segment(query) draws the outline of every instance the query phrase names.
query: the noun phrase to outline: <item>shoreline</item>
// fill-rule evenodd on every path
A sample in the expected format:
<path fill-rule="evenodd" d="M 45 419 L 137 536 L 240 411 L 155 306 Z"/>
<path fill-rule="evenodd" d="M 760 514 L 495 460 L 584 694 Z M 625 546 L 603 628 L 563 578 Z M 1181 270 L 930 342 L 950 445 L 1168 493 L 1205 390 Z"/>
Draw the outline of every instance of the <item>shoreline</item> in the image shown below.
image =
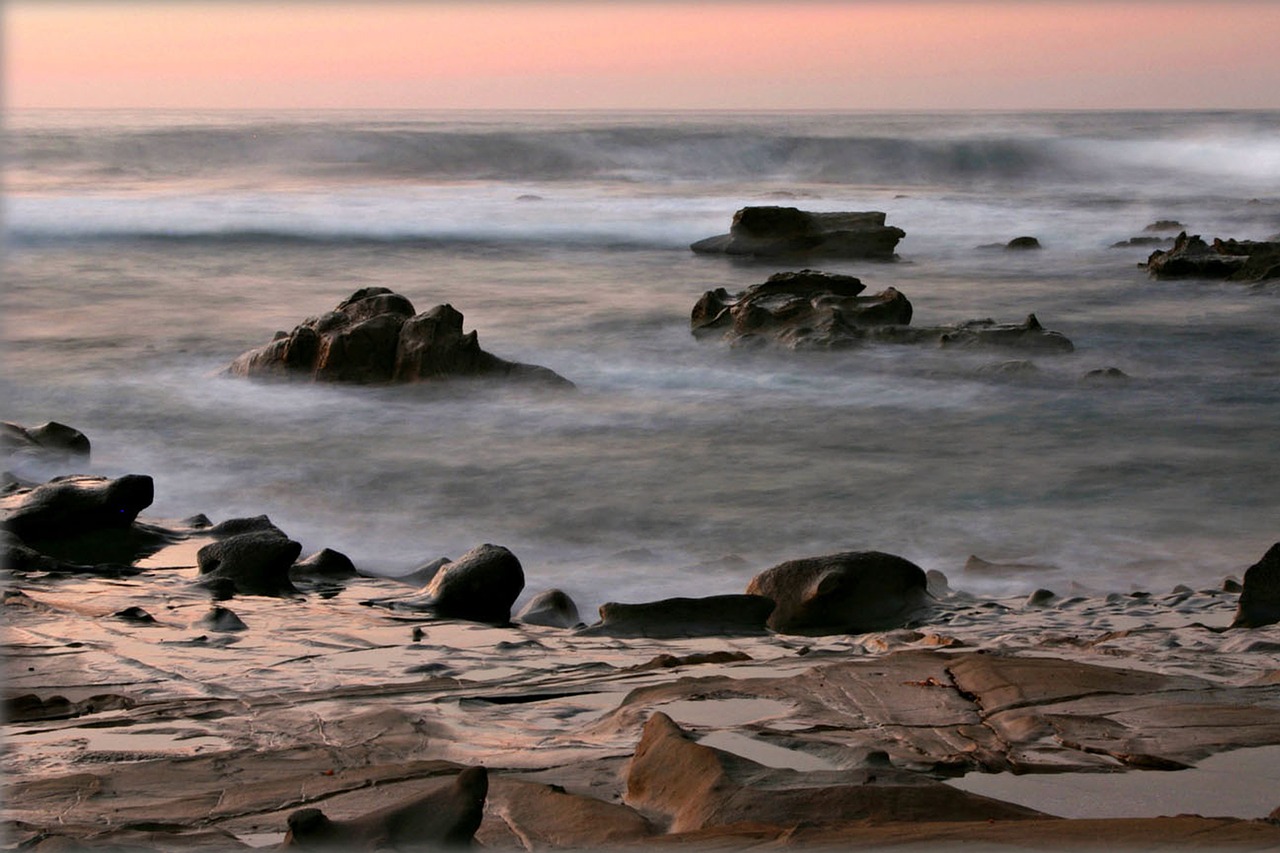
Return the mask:
<path fill-rule="evenodd" d="M 130 578 L 9 574 L 4 602 L 9 694 L 62 695 L 84 713 L 6 722 L 5 798 L 10 840 L 24 848 L 43 832 L 92 849 L 236 849 L 274 845 L 283 838 L 288 813 L 312 805 L 337 818 L 352 818 L 408 797 L 465 766 L 484 765 L 493 782 L 477 840 L 494 849 L 598 849 L 656 845 L 729 850 L 761 845 L 827 848 L 863 844 L 902 848 L 975 843 L 1043 848 L 1199 846 L 1258 850 L 1280 843 L 1280 826 L 1262 813 L 1239 814 L 1242 792 L 1274 789 L 1273 778 L 1230 764 L 1233 751 L 1280 745 L 1280 626 L 1226 632 L 1238 595 L 1220 588 L 1059 600 L 1052 604 L 943 592 L 929 617 L 913 627 L 855 635 L 621 639 L 528 625 L 497 627 L 364 607 L 358 600 L 407 588 L 390 579 L 354 578 L 331 595 L 289 599 L 242 595 L 225 602 L 249 628 L 230 634 L 201 627 L 210 592 L 194 583 L 199 569 L 172 559 L 187 542 L 151 557 L 152 569 Z M 887 813 L 840 812 L 779 823 L 732 821 L 673 831 L 673 815 L 628 794 L 628 777 L 644 728 L 655 714 L 666 715 L 749 795 L 812 788 L 814 799 L 895 788 L 960 791 L 966 779 L 1106 780 L 1121 792 L 1143 793 L 1150 773 L 1185 782 L 1203 804 L 1199 818 L 1152 814 L 1059 820 L 1040 802 L 1046 818 L 988 821 L 985 800 L 966 803 L 978 822 Z M 1232 768 L 1229 773 L 1188 770 L 1210 756 Z M 118 615 L 141 606 L 153 623 Z"/>

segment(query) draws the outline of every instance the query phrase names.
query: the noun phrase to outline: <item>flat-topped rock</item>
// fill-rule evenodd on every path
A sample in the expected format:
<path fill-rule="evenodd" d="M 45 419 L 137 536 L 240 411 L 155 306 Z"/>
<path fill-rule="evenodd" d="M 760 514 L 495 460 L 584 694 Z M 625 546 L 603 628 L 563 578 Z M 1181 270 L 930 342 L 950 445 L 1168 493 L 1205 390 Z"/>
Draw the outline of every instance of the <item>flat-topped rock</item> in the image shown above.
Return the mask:
<path fill-rule="evenodd" d="M 885 225 L 886 214 L 880 211 L 815 213 L 782 206 L 754 206 L 742 208 L 734 214 L 729 233 L 697 241 L 689 247 L 696 253 L 762 257 L 801 255 L 841 258 L 896 259 L 895 246 L 907 233 L 900 228 Z"/>
<path fill-rule="evenodd" d="M 328 313 L 306 319 L 290 332 L 278 332 L 270 343 L 240 355 L 227 369 L 228 375 L 255 378 L 284 378 L 364 384 L 406 383 L 461 378 L 491 378 L 571 388 L 572 383 L 545 367 L 506 361 L 480 348 L 476 331 L 463 333 L 463 315 L 447 303 L 418 314 L 408 299 L 383 287 L 361 288 Z"/>

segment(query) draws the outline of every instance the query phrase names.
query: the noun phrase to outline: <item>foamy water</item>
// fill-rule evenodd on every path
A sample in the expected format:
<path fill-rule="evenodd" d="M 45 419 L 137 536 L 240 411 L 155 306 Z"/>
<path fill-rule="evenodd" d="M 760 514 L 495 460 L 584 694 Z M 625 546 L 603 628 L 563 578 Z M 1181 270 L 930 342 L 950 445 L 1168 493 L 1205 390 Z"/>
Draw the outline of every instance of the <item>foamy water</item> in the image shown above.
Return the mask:
<path fill-rule="evenodd" d="M 337 547 L 364 568 L 393 574 L 487 541 L 507 545 L 524 561 L 531 591 L 560 584 L 584 603 L 740 591 L 753 573 L 781 559 L 858 547 L 898 552 L 979 592 L 1014 592 L 1054 583 L 1123 590 L 1216 580 L 1253 562 L 1277 537 L 1280 382 L 1276 290 L 1206 282 L 1151 282 L 1137 266 L 1149 249 L 1109 249 L 1156 219 L 1179 219 L 1195 234 L 1261 239 L 1280 231 L 1280 117 L 1273 113 L 996 115 L 316 114 L 40 114 L 15 115 L 6 178 L 5 418 L 28 424 L 55 418 L 82 428 L 94 442 L 93 472 L 153 474 L 158 516 L 267 514 L 307 548 Z M 891 347 L 830 354 L 736 352 L 690 336 L 688 311 L 706 288 L 741 289 L 787 267 L 693 256 L 687 243 L 726 230 L 733 211 L 746 204 L 789 204 L 812 210 L 882 210 L 905 231 L 898 264 L 834 262 L 820 268 L 859 275 L 873 292 L 893 285 L 913 300 L 916 326 L 986 317 L 1015 322 L 1032 313 L 1076 342 L 1074 355 L 1036 359 L 1038 374 L 1008 381 L 978 371 L 1015 355 Z M 424 309 L 449 301 L 496 355 L 551 367 L 579 385 L 578 394 L 549 396 L 499 389 L 276 387 L 218 377 L 229 360 L 365 286 L 390 286 Z M 1050 567 L 983 579 L 960 572 L 968 554 Z M 1029 255 L 975 250 L 975 246 L 1036 234 L 1046 249 Z M 1114 365 L 1133 377 L 1124 386 L 1081 385 L 1084 371 Z"/>

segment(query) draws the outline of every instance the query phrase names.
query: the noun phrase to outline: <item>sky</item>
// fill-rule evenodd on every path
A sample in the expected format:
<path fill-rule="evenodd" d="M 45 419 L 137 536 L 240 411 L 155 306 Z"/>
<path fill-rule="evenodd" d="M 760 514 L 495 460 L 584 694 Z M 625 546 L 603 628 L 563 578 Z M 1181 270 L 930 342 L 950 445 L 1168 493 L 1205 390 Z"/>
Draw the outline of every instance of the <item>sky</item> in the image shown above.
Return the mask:
<path fill-rule="evenodd" d="M 211 2 L 96 0 L 8 0 L 3 7 L 4 108 L 365 108 L 586 109 L 1073 109 L 1280 108 L 1280 2 L 1139 0 L 1127 2 L 883 0 L 832 2 L 666 2 L 651 0 L 480 2 Z"/>

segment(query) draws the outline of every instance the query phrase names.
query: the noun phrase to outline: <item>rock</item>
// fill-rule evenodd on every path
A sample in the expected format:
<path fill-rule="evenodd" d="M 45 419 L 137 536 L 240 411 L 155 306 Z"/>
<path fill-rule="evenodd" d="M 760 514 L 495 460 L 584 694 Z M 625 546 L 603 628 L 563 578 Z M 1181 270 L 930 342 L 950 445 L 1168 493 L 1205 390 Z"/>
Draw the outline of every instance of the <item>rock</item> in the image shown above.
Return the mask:
<path fill-rule="evenodd" d="M 643 816 L 627 806 L 569 792 L 559 785 L 547 785 L 496 776 L 491 782 L 486 809 L 487 819 L 478 831 L 476 841 L 481 849 L 506 850 L 581 850 L 588 851 L 617 850 L 623 843 L 641 841 L 652 834 L 653 829 Z"/>
<path fill-rule="evenodd" d="M 1275 543 L 1259 561 L 1246 570 L 1236 616 L 1230 627 L 1237 628 L 1256 628 L 1280 622 L 1280 543 Z"/>
<path fill-rule="evenodd" d="M 232 518 L 206 528 L 203 532 L 207 535 L 219 538 L 253 532 L 273 532 L 282 536 L 285 534 L 265 514 L 251 517 Z"/>
<path fill-rule="evenodd" d="M 1041 588 L 1031 593 L 1025 601 L 1025 606 L 1030 607 L 1043 607 L 1053 602 L 1058 596 L 1050 590 Z"/>
<path fill-rule="evenodd" d="M 1033 563 L 999 563 L 986 560 L 975 555 L 970 555 L 963 568 L 966 573 L 970 572 L 986 574 L 1020 574 L 1026 572 L 1042 572 L 1056 570 L 1057 566 Z"/>
<path fill-rule="evenodd" d="M 1004 247 L 1005 250 L 1034 250 L 1041 249 L 1042 246 L 1037 238 L 1033 236 L 1021 236 L 1011 239 Z"/>
<path fill-rule="evenodd" d="M 784 562 L 757 575 L 748 585 L 747 593 L 771 598 L 777 605 L 768 620 L 768 627 L 781 633 L 816 635 L 866 632 L 904 626 L 909 619 L 923 609 L 928 598 L 926 574 L 920 567 L 898 556 L 874 551 L 848 552 Z"/>
<path fill-rule="evenodd" d="M 0 422 L 0 451 L 11 458 L 22 457 L 45 460 L 57 463 L 76 462 L 87 462 L 91 452 L 90 441 L 81 431 L 57 422 L 50 421 L 36 427 L 26 427 L 10 422 Z"/>
<path fill-rule="evenodd" d="M 103 530 L 127 529 L 133 524 L 140 511 L 150 505 L 154 498 L 154 484 L 151 477 L 143 475 L 126 475 L 116 479 L 97 476 L 73 475 L 53 479 L 28 491 L 13 503 L 4 524 L 5 528 L 29 544 L 46 539 L 63 539 Z"/>
<path fill-rule="evenodd" d="M 308 808 L 292 812 L 287 819 L 288 831 L 281 847 L 308 850 L 355 851 L 402 850 L 441 847 L 469 847 L 482 820 L 488 788 L 488 777 L 485 767 L 475 766 L 462 771 L 447 786 L 439 787 L 415 799 L 350 820 L 330 820 L 320 809 Z"/>
<path fill-rule="evenodd" d="M 505 361 L 480 349 L 477 333 L 462 333 L 463 315 L 446 303 L 417 315 L 408 299 L 382 287 L 361 288 L 327 314 L 306 319 L 290 333 L 279 333 L 269 344 L 241 355 L 226 369 L 229 375 L 256 378 L 286 378 L 367 384 L 402 383 L 472 377 L 490 377 L 570 388 L 573 384 L 547 368 Z"/>
<path fill-rule="evenodd" d="M 203 617 L 191 626 L 215 632 L 235 632 L 248 630 L 248 626 L 241 620 L 239 616 L 229 609 L 219 606 L 213 606 Z"/>
<path fill-rule="evenodd" d="M 755 206 L 742 208 L 734 214 L 729 234 L 709 238 L 693 243 L 690 248 L 696 253 L 764 257 L 800 255 L 842 258 L 896 259 L 894 248 L 905 235 L 903 229 L 885 225 L 885 212 L 812 213 L 792 207 Z"/>
<path fill-rule="evenodd" d="M 298 593 L 289 576 L 291 568 L 301 552 L 301 544 L 279 532 L 265 530 L 232 535 L 204 546 L 197 553 L 200 582 L 222 593 L 273 596 L 290 596 Z"/>
<path fill-rule="evenodd" d="M 1090 370 L 1081 376 L 1081 382 L 1089 384 L 1120 384 L 1127 383 L 1130 379 L 1129 375 L 1118 368 L 1111 367 Z"/>
<path fill-rule="evenodd" d="M 395 577 L 392 579 L 408 584 L 418 586 L 424 586 L 430 583 L 442 567 L 451 561 L 449 557 L 439 557 L 416 568 L 407 574 Z"/>
<path fill-rule="evenodd" d="M 28 722 L 48 720 L 67 719 L 100 712 L 133 708 L 135 704 L 134 700 L 120 694 L 99 694 L 80 701 L 74 702 L 61 695 L 54 695 L 42 700 L 37 694 L 24 694 L 6 699 L 4 703 L 4 718 L 10 722 Z"/>
<path fill-rule="evenodd" d="M 1031 376 L 1039 373 L 1040 369 L 1032 362 L 1027 360 L 1010 360 L 981 366 L 977 371 L 978 375 L 1012 378 Z"/>
<path fill-rule="evenodd" d="M 988 347 L 1006 347 L 1043 352 L 1066 353 L 1074 351 L 1074 347 L 1070 340 L 1057 331 L 1047 330 L 1042 327 L 1035 315 L 1031 313 L 1022 324 L 999 324 L 989 319 L 973 320 L 951 327 L 944 327 L 937 330 L 938 334 L 937 340 L 940 346 L 955 348 Z"/>
<path fill-rule="evenodd" d="M 112 614 L 113 618 L 137 624 L 156 624 L 156 619 L 143 608 L 136 606 L 130 606 Z"/>
<path fill-rule="evenodd" d="M 358 572 L 349 557 L 335 550 L 325 548 L 295 563 L 290 569 L 290 578 L 297 579 L 343 580 L 359 576 Z"/>
<path fill-rule="evenodd" d="M 755 762 L 696 742 L 665 713 L 655 711 L 646 722 L 628 770 L 625 802 L 638 810 L 655 813 L 668 819 L 671 834 L 745 822 L 793 827 L 854 819 L 878 821 L 1013 820 L 1042 816 L 1034 810 L 973 795 L 923 777 L 882 766 L 847 771 L 806 773 L 765 767 Z"/>
<path fill-rule="evenodd" d="M 698 337 L 718 331 L 724 339 L 736 344 L 754 339 L 772 340 L 793 348 L 833 348 L 861 344 L 865 338 L 864 327 L 888 324 L 908 325 L 912 315 L 912 306 L 904 295 L 892 288 L 870 297 L 859 296 L 866 287 L 857 277 L 807 270 L 774 274 L 766 281 L 732 296 L 722 288 L 705 292 L 691 313 L 691 329 Z"/>
<path fill-rule="evenodd" d="M 505 547 L 489 544 L 484 544 L 472 549 L 458 559 L 441 565 L 428 584 L 416 594 L 408 598 L 371 600 L 363 603 L 397 609 L 428 610 L 443 618 L 452 618 L 494 624 L 508 624 L 512 605 L 523 590 L 524 578 L 522 567 L 515 555 Z"/>
<path fill-rule="evenodd" d="M 1147 246 L 1160 245 L 1173 242 L 1173 238 L 1169 237 L 1143 236 L 1136 236 L 1123 241 L 1119 241 L 1111 244 L 1110 248 L 1129 248 Z"/>
<path fill-rule="evenodd" d="M 1143 231 L 1150 232 L 1173 231 L 1184 231 L 1186 226 L 1175 220 L 1158 220 L 1145 227 Z"/>
<path fill-rule="evenodd" d="M 1246 241 L 1214 239 L 1213 244 L 1208 244 L 1197 235 L 1188 236 L 1184 230 L 1176 239 L 1173 248 L 1167 251 L 1157 250 L 1149 256 L 1146 267 L 1150 276 L 1157 279 L 1188 278 L 1226 279 L 1230 281 L 1253 282 L 1280 278 L 1280 242 L 1266 241 Z"/>
<path fill-rule="evenodd" d="M 86 564 L 62 559 L 41 553 L 27 545 L 8 531 L 0 531 L 0 564 L 10 571 L 23 573 L 84 574 L 105 577 L 124 577 L 139 574 L 144 571 L 133 566 L 121 563 Z"/>
<path fill-rule="evenodd" d="M 569 595 L 558 589 L 549 589 L 535 596 L 520 609 L 516 616 L 516 621 L 526 624 L 562 628 L 571 628 L 581 623 L 578 607 Z"/>
<path fill-rule="evenodd" d="M 767 633 L 767 621 L 775 606 L 772 600 L 757 594 L 741 595 L 720 595 L 701 598 L 674 598 L 638 604 L 605 603 L 599 610 L 601 622 L 578 632 L 582 635 L 600 635 L 618 637 L 666 638 L 712 636 L 755 635 Z"/>
<path fill-rule="evenodd" d="M 735 295 L 722 288 L 705 292 L 691 311 L 691 331 L 698 338 L 715 335 L 735 346 L 773 342 L 791 349 L 838 349 L 873 343 L 930 344 L 953 347 L 996 347 L 1060 353 L 1074 350 L 1072 343 L 1061 333 L 1044 329 L 1033 314 L 1023 324 L 998 324 L 988 318 L 951 325 L 921 328 L 909 328 L 913 310 L 908 298 L 891 287 L 873 296 L 860 296 L 866 285 L 853 276 L 806 270 L 775 274 L 762 284 L 754 285 Z"/>

